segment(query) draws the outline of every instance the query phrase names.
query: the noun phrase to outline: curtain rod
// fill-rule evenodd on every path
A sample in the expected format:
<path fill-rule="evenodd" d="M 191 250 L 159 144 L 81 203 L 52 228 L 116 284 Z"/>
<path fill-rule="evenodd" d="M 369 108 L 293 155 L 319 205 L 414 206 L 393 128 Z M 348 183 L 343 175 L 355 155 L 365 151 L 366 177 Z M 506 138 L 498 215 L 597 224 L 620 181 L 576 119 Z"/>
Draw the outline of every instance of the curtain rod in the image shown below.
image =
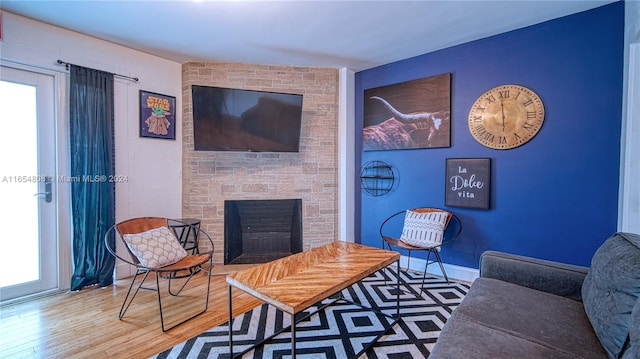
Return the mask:
<path fill-rule="evenodd" d="M 140 80 L 136 77 L 132 77 L 118 74 L 114 73 L 111 73 L 112 75 L 123 78 L 128 79 L 135 82 L 137 82 Z M 59 65 L 63 65 L 68 69 L 70 65 L 76 66 L 80 66 L 60 60 L 57 60 L 57 64 Z"/>

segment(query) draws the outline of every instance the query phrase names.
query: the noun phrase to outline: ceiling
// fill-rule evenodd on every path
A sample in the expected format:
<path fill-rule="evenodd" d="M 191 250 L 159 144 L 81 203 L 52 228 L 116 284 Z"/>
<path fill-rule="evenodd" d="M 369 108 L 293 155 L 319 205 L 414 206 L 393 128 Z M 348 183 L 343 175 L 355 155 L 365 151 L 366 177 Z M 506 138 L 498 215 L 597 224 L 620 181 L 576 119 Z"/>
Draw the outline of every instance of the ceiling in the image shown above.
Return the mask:
<path fill-rule="evenodd" d="M 0 0 L 1 9 L 138 50 L 180 63 L 192 61 L 230 62 L 340 68 L 345 67 L 358 71 L 404 59 L 601 6 L 613 0 L 543 0 L 529 1 L 519 0 L 497 1 L 474 0 L 384 1 L 198 1 L 185 0 L 161 1 L 140 0 L 118 1 L 62 1 Z"/>

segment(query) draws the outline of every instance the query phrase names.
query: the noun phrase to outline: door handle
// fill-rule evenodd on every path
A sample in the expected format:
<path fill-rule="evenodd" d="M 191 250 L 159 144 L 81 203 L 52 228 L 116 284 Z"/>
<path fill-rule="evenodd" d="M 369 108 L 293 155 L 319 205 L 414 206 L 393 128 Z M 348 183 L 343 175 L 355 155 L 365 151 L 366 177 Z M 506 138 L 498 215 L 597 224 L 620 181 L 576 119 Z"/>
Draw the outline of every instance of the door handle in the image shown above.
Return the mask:
<path fill-rule="evenodd" d="M 49 203 L 52 202 L 52 177 L 48 176 L 46 178 L 45 176 L 44 187 L 44 191 L 46 192 L 40 192 L 35 194 L 34 196 L 44 195 L 45 197 L 45 202 Z"/>

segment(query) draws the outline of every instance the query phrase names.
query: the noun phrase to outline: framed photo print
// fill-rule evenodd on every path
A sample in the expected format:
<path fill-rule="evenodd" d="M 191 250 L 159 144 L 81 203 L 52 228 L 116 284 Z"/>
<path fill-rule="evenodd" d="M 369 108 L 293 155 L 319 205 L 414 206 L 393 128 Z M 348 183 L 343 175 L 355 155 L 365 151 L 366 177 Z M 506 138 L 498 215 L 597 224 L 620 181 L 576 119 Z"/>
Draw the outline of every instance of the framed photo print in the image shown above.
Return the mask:
<path fill-rule="evenodd" d="M 451 90 L 451 73 L 437 75 L 381 87 L 364 90 L 363 151 L 415 149 L 450 147 L 451 128 L 450 124 Z"/>
<path fill-rule="evenodd" d="M 449 206 L 482 209 L 490 209 L 490 179 L 491 167 L 489 158 L 448 158 L 446 161 L 445 196 L 445 205 Z"/>
<path fill-rule="evenodd" d="M 175 127 L 176 123 L 175 119 L 176 109 L 176 97 L 140 90 L 140 116 L 139 120 L 140 130 L 140 137 L 147 137 L 165 139 L 171 139 L 175 140 L 176 131 Z"/>

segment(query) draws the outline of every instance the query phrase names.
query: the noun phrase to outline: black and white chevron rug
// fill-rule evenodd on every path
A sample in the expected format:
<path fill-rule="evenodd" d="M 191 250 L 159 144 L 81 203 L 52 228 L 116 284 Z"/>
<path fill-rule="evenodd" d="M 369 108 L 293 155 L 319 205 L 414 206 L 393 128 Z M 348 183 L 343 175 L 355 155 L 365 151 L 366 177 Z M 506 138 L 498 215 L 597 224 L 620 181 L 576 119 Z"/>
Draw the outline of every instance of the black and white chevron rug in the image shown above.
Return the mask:
<path fill-rule="evenodd" d="M 359 358 L 387 358 L 398 359 L 427 357 L 451 312 L 461 301 L 469 289 L 469 285 L 453 282 L 447 283 L 443 278 L 427 276 L 425 291 L 420 294 L 423 273 L 401 272 L 400 281 L 400 314 L 402 319 L 396 324 L 367 351 Z M 348 358 L 357 353 L 388 327 L 393 319 L 353 304 L 340 301 L 300 321 L 296 326 L 296 354 L 298 358 Z M 263 304 L 248 312 L 238 316 L 232 322 L 235 355 L 290 324 L 290 316 L 267 304 Z M 396 279 L 395 268 L 390 267 L 372 275 L 342 291 L 342 296 L 350 301 L 372 308 L 389 315 L 396 315 Z M 224 323 L 153 357 L 158 359 L 171 358 L 189 359 L 214 358 L 218 359 L 229 358 L 228 323 Z M 291 332 L 287 330 L 276 336 L 267 343 L 244 354 L 242 358 L 266 359 L 291 357 Z M 316 306 L 308 309 L 307 313 L 313 312 Z"/>

